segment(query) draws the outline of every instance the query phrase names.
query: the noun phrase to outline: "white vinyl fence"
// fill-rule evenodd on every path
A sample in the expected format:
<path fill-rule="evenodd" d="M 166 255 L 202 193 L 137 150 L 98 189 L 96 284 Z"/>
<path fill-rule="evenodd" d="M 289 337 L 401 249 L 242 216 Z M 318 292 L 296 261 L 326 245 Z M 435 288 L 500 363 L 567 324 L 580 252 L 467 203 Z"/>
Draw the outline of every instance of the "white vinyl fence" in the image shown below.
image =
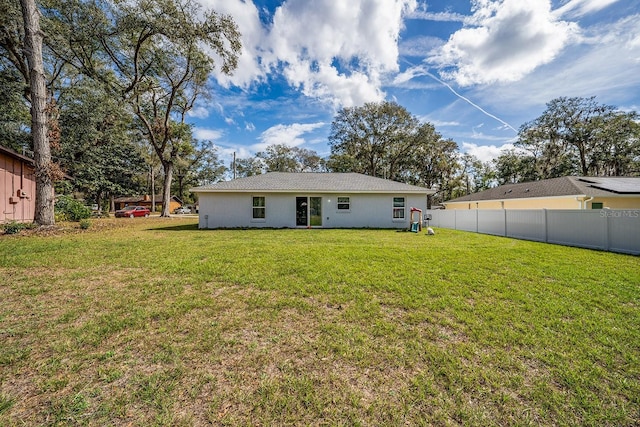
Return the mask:
<path fill-rule="evenodd" d="M 482 233 L 514 238 L 609 251 L 636 255 L 640 254 L 640 209 L 620 210 L 607 209 L 597 210 L 555 210 L 540 209 L 536 210 L 427 210 L 424 219 L 431 218 L 428 222 L 430 226 Z"/>

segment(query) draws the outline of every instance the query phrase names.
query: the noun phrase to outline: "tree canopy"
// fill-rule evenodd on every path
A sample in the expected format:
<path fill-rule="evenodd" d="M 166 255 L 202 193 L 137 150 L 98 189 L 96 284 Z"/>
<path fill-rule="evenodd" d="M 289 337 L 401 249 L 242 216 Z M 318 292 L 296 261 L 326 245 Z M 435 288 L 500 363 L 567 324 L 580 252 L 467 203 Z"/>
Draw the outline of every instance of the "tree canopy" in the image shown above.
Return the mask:
<path fill-rule="evenodd" d="M 326 172 L 325 159 L 322 158 L 313 150 L 297 147 L 292 147 L 285 144 L 273 144 L 268 146 L 262 151 L 257 152 L 255 156 L 251 157 L 236 159 L 235 166 L 236 177 L 243 177 L 270 172 Z M 234 166 L 232 163 L 231 167 L 233 170 Z"/>
<path fill-rule="evenodd" d="M 571 175 L 596 176 L 615 176 L 640 174 L 640 128 L 638 113 L 618 111 L 615 107 L 597 103 L 595 98 L 561 97 L 547 103 L 547 109 L 537 118 L 522 125 L 515 145 L 519 150 L 505 153 L 497 160 L 500 182 L 508 182 L 514 180 L 536 180 Z"/>
<path fill-rule="evenodd" d="M 125 102 L 130 108 L 142 133 L 160 160 L 164 174 L 162 216 L 168 216 L 174 167 L 179 158 L 189 156 L 194 149 L 190 126 L 185 123 L 186 115 L 193 107 L 197 99 L 204 95 L 208 77 L 216 65 L 224 73 L 229 74 L 236 68 L 240 46 L 240 35 L 232 17 L 207 10 L 203 11 L 197 2 L 190 0 L 135 0 L 131 2 L 104 2 L 58 1 L 52 0 L 52 7 L 46 10 L 51 30 L 51 48 L 55 56 L 104 87 L 109 92 Z"/>
<path fill-rule="evenodd" d="M 215 68 L 229 75 L 238 65 L 240 34 L 232 17 L 205 10 L 195 0 L 146 0 L 120 1 L 46 0 L 39 9 L 45 37 L 42 51 L 44 83 L 48 90 L 39 121 L 45 120 L 50 129 L 44 135 L 52 140 L 52 157 L 43 176 L 53 177 L 57 163 L 74 177 L 73 188 L 98 203 L 111 196 L 146 190 L 155 195 L 155 176 L 161 172 L 164 201 L 162 215 L 168 215 L 170 195 L 188 199 L 185 188 L 222 180 L 228 172 L 211 142 L 195 140 L 186 116 L 197 100 L 207 97 L 207 80 Z M 640 118 L 636 112 L 621 111 L 590 98 L 560 97 L 549 102 L 545 111 L 537 118 L 521 125 L 514 149 L 507 150 L 491 163 L 484 163 L 469 154 L 460 153 L 457 142 L 441 135 L 431 123 L 423 122 L 397 103 L 386 101 L 339 109 L 332 122 L 328 140 L 331 153 L 326 159 L 309 149 L 274 143 L 249 158 L 237 159 L 233 167 L 237 177 L 272 171 L 291 172 L 356 172 L 437 189 L 435 201 L 480 191 L 498 184 L 544 179 L 568 175 L 631 176 L 640 174 Z M 29 140 L 36 128 L 29 113 L 33 105 L 32 71 L 24 49 L 26 32 L 21 7 L 11 0 L 0 0 L 0 137 L 16 150 L 37 148 Z"/>
<path fill-rule="evenodd" d="M 330 164 L 333 169 L 347 169 L 373 176 L 383 177 L 394 180 L 400 173 L 411 149 L 414 135 L 418 124 L 418 120 L 403 107 L 393 102 L 384 101 L 379 103 L 367 103 L 362 106 L 341 108 L 338 112 L 331 125 L 329 140 L 332 155 Z"/>
<path fill-rule="evenodd" d="M 73 84 L 60 91 L 57 103 L 59 108 L 61 136 L 60 149 L 56 151 L 60 163 L 66 172 L 73 177 L 74 188 L 102 207 L 109 198 L 119 195 L 126 195 L 143 190 L 143 183 L 137 177 L 147 171 L 131 116 L 121 102 L 108 96 L 100 85 L 95 85 L 90 79 L 78 76 Z"/>
<path fill-rule="evenodd" d="M 57 117 L 57 106 L 62 108 L 62 151 L 53 153 L 69 170 L 80 177 L 75 183 L 84 191 L 97 185 L 100 160 L 91 155 L 103 150 L 105 155 L 120 158 L 128 153 L 133 161 L 139 159 L 128 145 L 132 138 L 106 140 L 107 133 L 123 135 L 114 124 L 108 132 L 102 132 L 96 127 L 102 119 L 109 121 L 106 107 L 100 106 L 85 121 L 79 120 L 74 103 L 91 108 L 93 94 L 88 90 L 76 90 L 71 99 L 75 84 L 89 80 L 114 111 L 109 117 L 126 119 L 130 130 L 143 138 L 157 156 L 163 170 L 164 215 L 168 215 L 173 168 L 195 152 L 191 129 L 184 119 L 197 100 L 206 96 L 208 77 L 215 67 L 229 75 L 237 66 L 240 47 L 240 35 L 233 18 L 203 8 L 194 0 L 135 0 L 131 2 L 66 0 L 46 0 L 39 9 L 43 31 L 35 32 L 45 36 L 42 57 L 48 90 L 48 112 Z M 13 149 L 24 146 L 24 130 L 34 131 L 33 125 L 25 126 L 25 113 L 30 108 L 18 96 L 31 103 L 30 72 L 25 53 L 25 29 L 15 22 L 22 22 L 22 11 L 11 0 L 0 0 L 0 82 L 15 82 L 15 76 L 22 76 L 22 83 L 6 84 L 0 92 L 2 125 L 0 135 L 10 138 Z M 118 192 L 124 188 L 103 182 L 102 187 Z M 100 134 L 92 143 L 93 151 L 83 151 L 91 137 Z M 87 180 L 89 176 L 97 177 L 90 186 Z M 83 156 L 72 155 L 82 152 Z"/>
<path fill-rule="evenodd" d="M 332 122 L 329 140 L 332 154 L 327 162 L 327 169 L 334 171 L 352 171 L 393 180 L 437 188 L 441 197 L 452 194 L 451 181 L 459 169 L 457 144 L 453 140 L 443 138 L 431 123 L 422 123 L 402 106 L 392 102 L 385 101 L 378 103 L 368 103 L 361 106 L 340 109 Z"/>

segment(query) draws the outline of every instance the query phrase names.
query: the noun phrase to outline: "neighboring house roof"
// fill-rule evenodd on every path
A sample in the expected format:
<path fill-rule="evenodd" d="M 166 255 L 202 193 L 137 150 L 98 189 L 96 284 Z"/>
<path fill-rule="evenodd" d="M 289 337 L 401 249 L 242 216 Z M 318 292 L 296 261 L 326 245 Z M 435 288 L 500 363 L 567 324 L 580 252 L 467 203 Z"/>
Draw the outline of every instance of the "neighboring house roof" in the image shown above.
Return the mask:
<path fill-rule="evenodd" d="M 0 153 L 2 153 L 9 156 L 25 162 L 32 166 L 35 166 L 34 160 L 31 158 L 23 155 L 7 147 L 0 145 Z"/>
<path fill-rule="evenodd" d="M 312 192 L 320 193 L 324 192 L 365 193 L 412 193 L 431 194 L 435 191 L 424 187 L 415 186 L 357 173 L 300 173 L 270 172 L 265 174 L 256 175 L 199 187 L 189 190 L 196 193 L 227 192 Z"/>
<path fill-rule="evenodd" d="M 640 195 L 640 178 L 624 177 L 583 177 L 568 176 L 557 178 L 514 184 L 507 184 L 447 201 L 443 203 L 465 202 L 476 201 L 550 197 L 571 196 L 582 196 L 599 197 L 629 195 Z"/>

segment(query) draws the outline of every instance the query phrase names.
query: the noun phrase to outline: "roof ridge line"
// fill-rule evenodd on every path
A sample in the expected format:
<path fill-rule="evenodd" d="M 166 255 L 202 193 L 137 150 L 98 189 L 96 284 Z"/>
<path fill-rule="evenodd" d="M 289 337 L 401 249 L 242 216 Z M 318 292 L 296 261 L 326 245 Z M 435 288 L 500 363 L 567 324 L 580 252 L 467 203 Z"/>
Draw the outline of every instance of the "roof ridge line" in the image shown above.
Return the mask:
<path fill-rule="evenodd" d="M 582 176 L 566 176 L 562 178 L 566 178 L 575 189 L 579 192 L 584 192 L 584 188 L 579 185 L 576 181 L 581 181 Z M 589 183 L 585 181 L 585 186 L 588 186 Z"/>

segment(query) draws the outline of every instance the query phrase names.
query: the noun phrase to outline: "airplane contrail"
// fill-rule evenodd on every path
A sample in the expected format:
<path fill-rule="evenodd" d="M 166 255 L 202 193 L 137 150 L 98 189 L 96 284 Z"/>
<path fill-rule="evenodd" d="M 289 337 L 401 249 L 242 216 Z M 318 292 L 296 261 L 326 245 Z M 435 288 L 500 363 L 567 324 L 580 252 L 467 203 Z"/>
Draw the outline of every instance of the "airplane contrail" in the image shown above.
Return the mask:
<path fill-rule="evenodd" d="M 473 102 L 469 99 L 455 91 L 452 86 L 445 82 L 440 79 L 428 71 L 423 70 L 424 73 L 432 78 L 441 84 L 445 86 L 455 95 L 483 113 L 484 114 L 503 124 L 503 125 L 512 130 L 517 134 L 518 132 L 516 129 L 506 122 L 498 117 L 488 112 L 478 105 Z"/>

